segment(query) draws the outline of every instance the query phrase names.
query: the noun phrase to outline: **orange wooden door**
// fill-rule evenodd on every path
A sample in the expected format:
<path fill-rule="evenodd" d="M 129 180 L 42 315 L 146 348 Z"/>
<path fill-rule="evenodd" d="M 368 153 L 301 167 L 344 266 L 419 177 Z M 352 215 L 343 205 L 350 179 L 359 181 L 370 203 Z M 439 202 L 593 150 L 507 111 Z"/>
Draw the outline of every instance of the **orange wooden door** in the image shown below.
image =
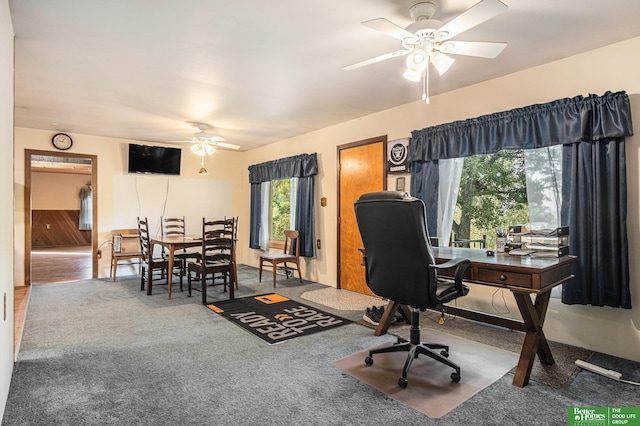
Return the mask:
<path fill-rule="evenodd" d="M 364 193 L 384 190 L 386 177 L 385 166 L 386 137 L 381 137 L 351 144 L 338 148 L 339 172 L 338 180 L 339 184 L 338 251 L 338 288 L 370 295 L 372 294 L 366 285 L 361 253 L 358 249 L 363 247 L 362 242 L 355 218 L 354 202 Z"/>

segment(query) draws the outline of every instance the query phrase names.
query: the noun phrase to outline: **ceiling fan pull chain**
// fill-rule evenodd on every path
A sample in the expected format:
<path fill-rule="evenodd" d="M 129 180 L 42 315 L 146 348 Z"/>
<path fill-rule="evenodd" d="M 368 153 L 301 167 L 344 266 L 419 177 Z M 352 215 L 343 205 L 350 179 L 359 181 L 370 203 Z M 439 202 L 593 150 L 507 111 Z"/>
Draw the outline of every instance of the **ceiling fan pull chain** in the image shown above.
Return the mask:
<path fill-rule="evenodd" d="M 429 68 L 428 63 L 427 65 L 423 71 L 423 89 L 422 100 L 424 100 L 426 104 L 429 104 L 429 94 L 428 96 L 429 90 Z"/>

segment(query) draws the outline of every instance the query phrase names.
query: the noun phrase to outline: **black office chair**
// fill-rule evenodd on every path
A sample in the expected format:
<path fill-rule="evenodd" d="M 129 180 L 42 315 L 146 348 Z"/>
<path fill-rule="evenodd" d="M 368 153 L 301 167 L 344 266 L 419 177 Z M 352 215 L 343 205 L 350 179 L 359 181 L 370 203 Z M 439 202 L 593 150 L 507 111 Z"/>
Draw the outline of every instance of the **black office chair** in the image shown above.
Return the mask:
<path fill-rule="evenodd" d="M 460 367 L 448 359 L 449 347 L 445 345 L 421 342 L 420 329 L 420 311 L 436 307 L 467 294 L 469 290 L 461 281 L 466 270 L 471 264 L 470 260 L 460 258 L 436 265 L 426 227 L 424 203 L 420 199 L 414 198 L 400 192 L 384 191 L 364 194 L 354 203 L 356 218 L 364 246 L 363 257 L 367 284 L 373 293 L 397 303 L 411 307 L 410 342 L 400 340 L 392 346 L 370 351 L 364 362 L 368 365 L 373 365 L 373 354 L 400 351 L 409 351 L 398 385 L 404 389 L 407 385 L 407 373 L 414 359 L 423 354 L 456 370 L 451 375 L 451 381 L 460 382 Z M 436 270 L 449 269 L 455 274 L 453 280 L 439 279 Z"/>

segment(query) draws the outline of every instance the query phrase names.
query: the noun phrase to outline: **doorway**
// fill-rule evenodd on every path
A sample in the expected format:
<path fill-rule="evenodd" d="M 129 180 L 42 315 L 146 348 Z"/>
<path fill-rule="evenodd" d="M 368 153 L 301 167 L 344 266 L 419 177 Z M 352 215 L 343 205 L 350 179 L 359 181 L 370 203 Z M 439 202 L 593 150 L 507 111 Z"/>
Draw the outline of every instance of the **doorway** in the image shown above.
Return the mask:
<path fill-rule="evenodd" d="M 97 278 L 98 267 L 97 250 L 97 156 L 47 151 L 25 150 L 25 285 L 42 282 L 71 281 L 86 278 Z M 62 191 L 57 190 L 45 197 L 38 193 L 38 183 L 43 181 L 43 176 L 47 176 L 47 180 L 59 182 L 59 187 L 71 186 L 67 197 L 77 197 L 74 205 L 68 208 L 56 209 L 41 208 L 42 198 L 56 197 L 56 201 L 48 201 L 55 203 L 61 198 Z M 41 270 L 46 271 L 46 276 L 39 275 Z M 55 265 L 54 269 L 46 265 Z"/>
<path fill-rule="evenodd" d="M 362 263 L 362 256 L 359 249 L 363 247 L 359 231 L 357 226 L 353 204 L 363 193 L 386 190 L 386 164 L 385 159 L 387 140 L 387 136 L 381 136 L 344 145 L 338 147 L 338 237 L 338 288 L 369 295 L 374 295 L 366 285 Z"/>

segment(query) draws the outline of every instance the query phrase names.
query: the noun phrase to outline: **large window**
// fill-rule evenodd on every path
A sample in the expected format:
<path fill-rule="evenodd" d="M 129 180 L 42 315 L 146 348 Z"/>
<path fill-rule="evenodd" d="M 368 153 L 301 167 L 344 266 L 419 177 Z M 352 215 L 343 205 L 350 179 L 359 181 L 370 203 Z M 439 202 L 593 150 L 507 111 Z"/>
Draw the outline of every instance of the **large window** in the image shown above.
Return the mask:
<path fill-rule="evenodd" d="M 527 184 L 525 174 L 525 162 L 523 150 L 504 150 L 497 153 L 473 156 L 464 159 L 459 189 L 452 228 L 453 233 L 452 241 L 463 241 L 462 246 L 478 247 L 477 242 L 486 241 L 486 248 L 496 248 L 496 232 L 511 225 L 530 223 L 527 199 Z"/>

